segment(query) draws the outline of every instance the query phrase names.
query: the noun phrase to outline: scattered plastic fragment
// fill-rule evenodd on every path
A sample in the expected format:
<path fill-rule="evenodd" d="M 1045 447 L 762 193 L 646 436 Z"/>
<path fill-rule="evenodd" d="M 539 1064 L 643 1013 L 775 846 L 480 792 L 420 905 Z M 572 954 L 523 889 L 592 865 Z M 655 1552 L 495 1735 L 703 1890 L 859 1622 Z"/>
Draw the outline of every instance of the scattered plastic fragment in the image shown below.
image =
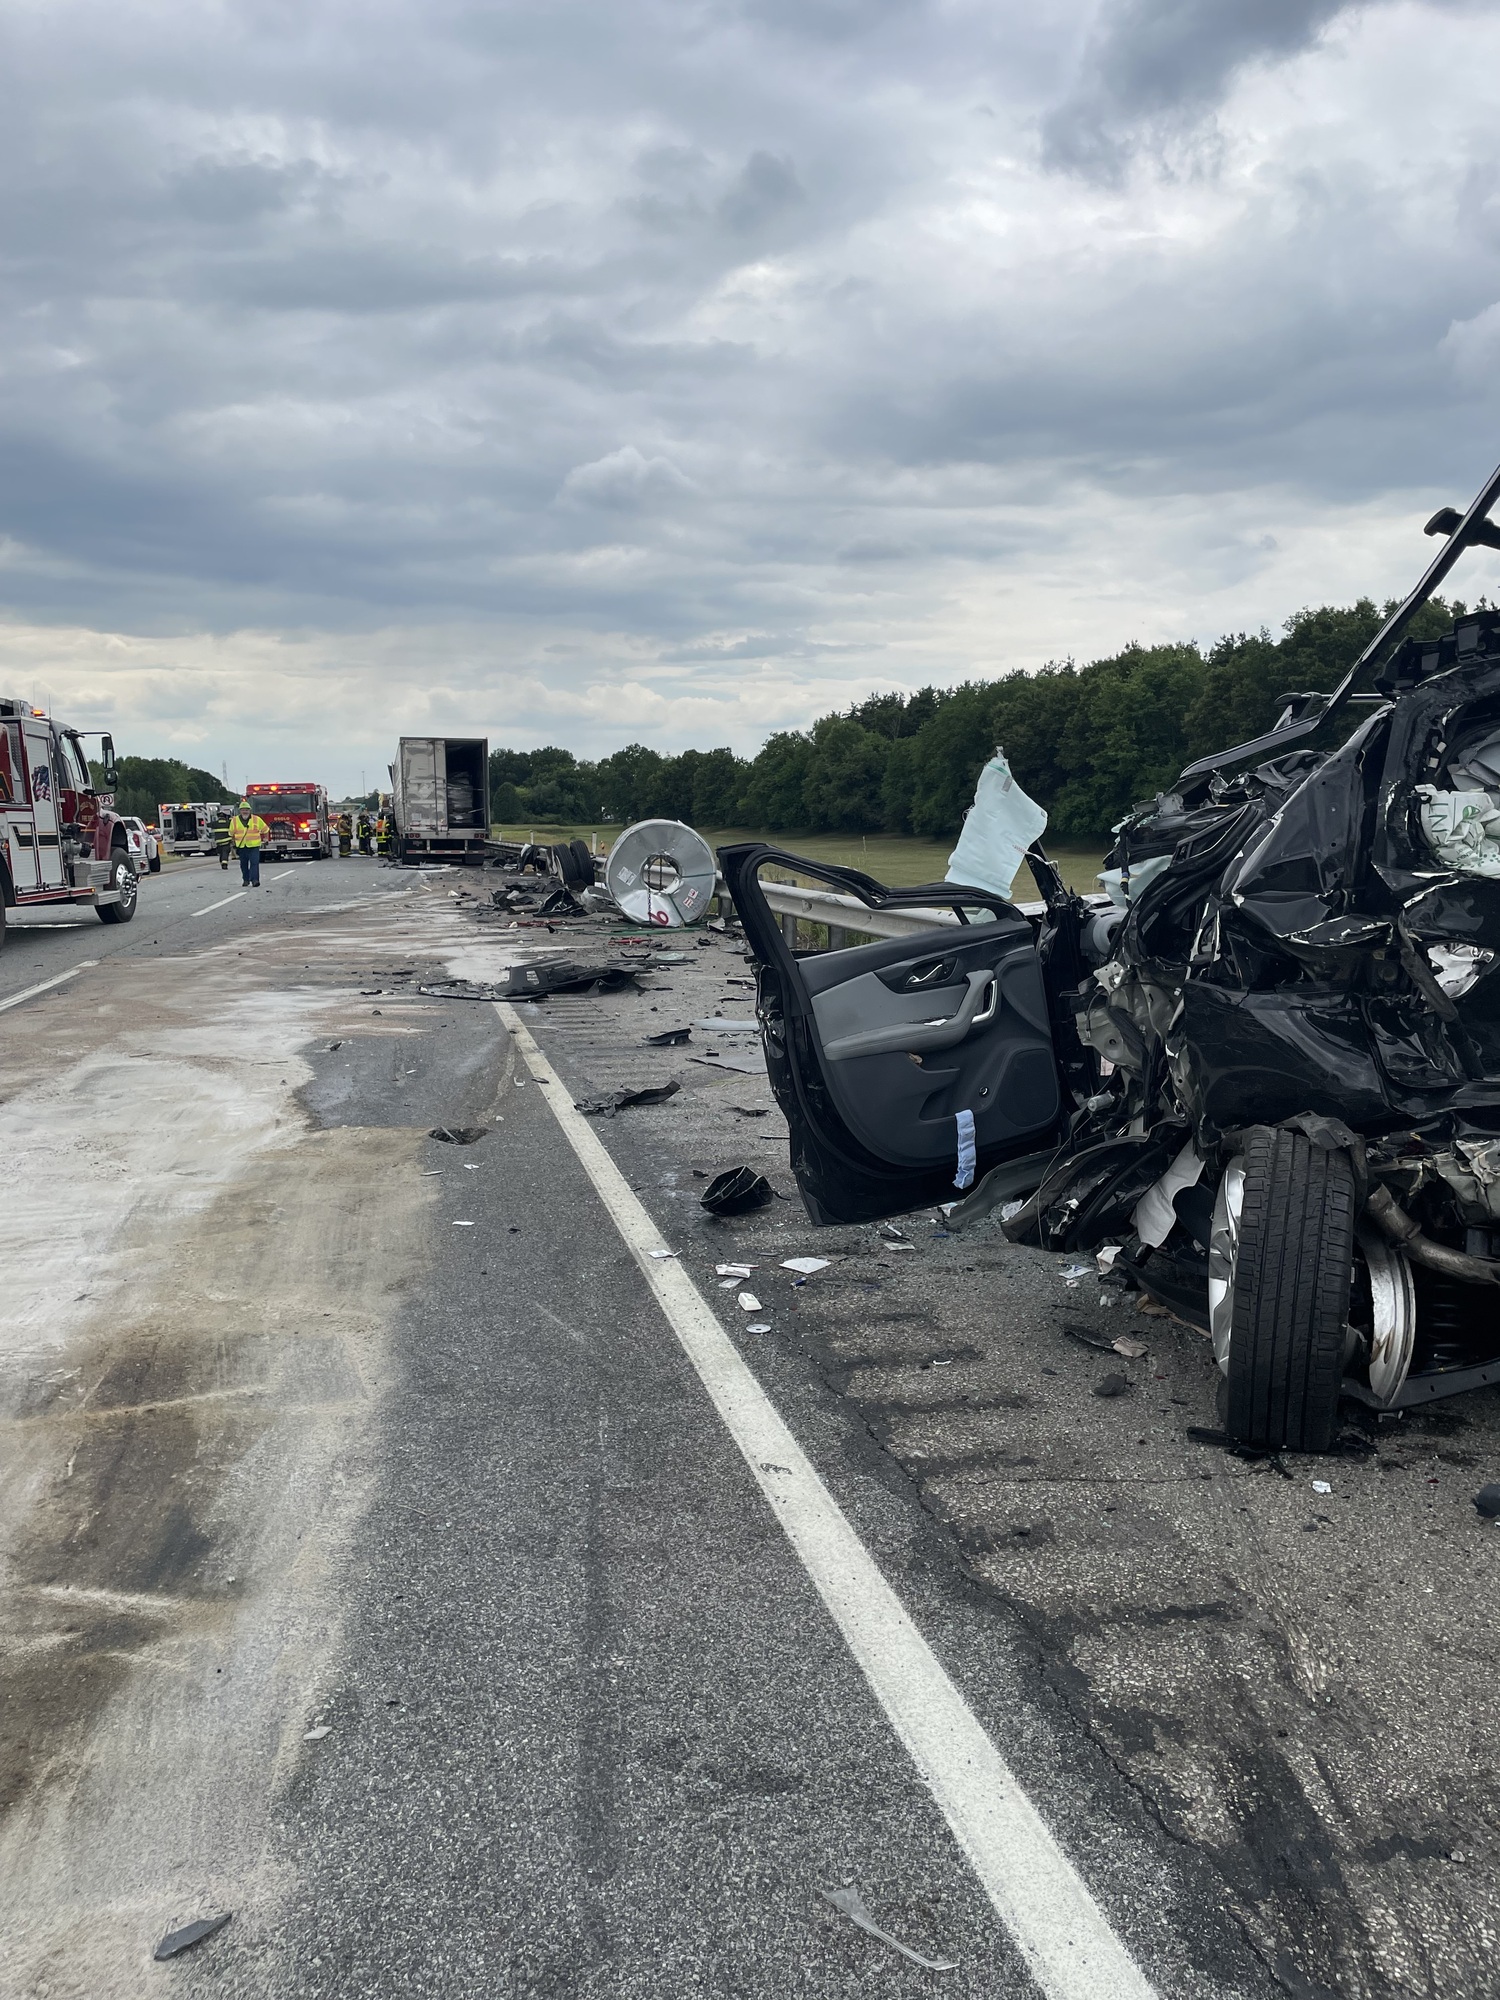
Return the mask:
<path fill-rule="evenodd" d="M 617 991 L 634 984 L 639 968 L 622 960 L 582 961 L 563 955 L 503 969 L 494 982 L 477 982 L 458 979 L 419 985 L 418 992 L 431 997 L 484 1001 L 537 998 L 552 994 L 590 995 Z"/>
<path fill-rule="evenodd" d="M 643 1038 L 645 1045 L 662 1047 L 679 1046 L 689 1043 L 691 1038 L 691 1028 L 683 1027 L 648 1036 Z"/>
<path fill-rule="evenodd" d="M 1313 1492 L 1320 1494 L 1331 1494 L 1332 1490 L 1331 1483 L 1325 1480 L 1314 1479 L 1311 1483 Z"/>
<path fill-rule="evenodd" d="M 652 1259 L 659 1260 L 674 1259 L 678 1253 L 669 1249 L 653 1249 L 647 1253 Z"/>
<path fill-rule="evenodd" d="M 745 1329 L 748 1333 L 757 1334 L 769 1333 L 772 1329 L 769 1322 L 751 1322 Z"/>
<path fill-rule="evenodd" d="M 454 1220 L 451 1226 L 467 1228 L 475 1226 L 472 1220 Z"/>
<path fill-rule="evenodd" d="M 430 1130 L 428 1136 L 437 1141 L 464 1146 L 472 1145 L 488 1137 L 487 1128 L 470 1126 L 451 1127 L 439 1126 Z"/>
<path fill-rule="evenodd" d="M 743 1291 L 738 1294 L 737 1302 L 742 1310 L 748 1312 L 759 1312 L 763 1309 L 760 1301 L 750 1291 Z"/>
<path fill-rule="evenodd" d="M 1120 1253 L 1121 1245 L 1109 1244 L 1104 1246 L 1096 1252 L 1095 1257 L 1097 1268 L 1101 1271 L 1106 1271 L 1112 1268 Z"/>
<path fill-rule="evenodd" d="M 701 1206 L 711 1213 L 721 1216 L 737 1216 L 767 1205 L 774 1197 L 774 1190 L 766 1178 L 746 1165 L 719 1174 L 709 1185 L 701 1197 Z"/>
<path fill-rule="evenodd" d="M 1002 1204 L 1000 1211 L 1000 1218 L 1002 1223 L 1010 1221 L 1020 1214 L 1026 1205 L 1026 1199 L 1016 1199 Z"/>
<path fill-rule="evenodd" d="M 1110 1343 L 1112 1350 L 1129 1359 L 1145 1358 L 1149 1351 L 1147 1344 L 1122 1334 Z"/>
<path fill-rule="evenodd" d="M 1061 1329 L 1065 1336 L 1070 1338 L 1085 1346 L 1104 1352 L 1118 1351 L 1115 1342 L 1096 1334 L 1091 1330 L 1073 1323 L 1064 1323 Z"/>
<path fill-rule="evenodd" d="M 611 1119 L 623 1108 L 661 1103 L 678 1093 L 681 1085 L 674 1079 L 661 1086 L 617 1089 L 597 1097 L 580 1099 L 575 1102 L 575 1109 L 586 1115 L 602 1115 Z"/>
<path fill-rule="evenodd" d="M 741 1281 L 737 1278 L 728 1278 L 720 1281 L 719 1288 L 727 1291 L 737 1289 Z"/>
<path fill-rule="evenodd" d="M 165 1935 L 156 1947 L 153 1956 L 156 1961 L 165 1961 L 193 1947 L 222 1930 L 231 1920 L 233 1912 L 224 1912 L 209 1918 L 199 1919 Z"/>
<path fill-rule="evenodd" d="M 858 1890 L 850 1886 L 833 1890 L 820 1890 L 821 1896 L 859 1929 L 894 1949 L 909 1961 L 924 1969 L 936 1972 L 945 1972 L 957 1969 L 957 1961 L 944 1961 L 927 1958 L 880 1927 L 873 1919 Z"/>
<path fill-rule="evenodd" d="M 884 1222 L 879 1225 L 879 1234 L 888 1240 L 905 1241 L 905 1233 L 892 1222 Z"/>
<path fill-rule="evenodd" d="M 692 1025 L 711 1034 L 759 1034 L 761 1024 L 754 1019 L 716 1017 L 711 1019 L 695 1020 Z"/>
<path fill-rule="evenodd" d="M 445 1170 L 439 1169 L 433 1170 L 423 1170 L 419 1173 L 419 1177 L 440 1177 L 444 1174 Z"/>
<path fill-rule="evenodd" d="M 307 1742 L 319 1742 L 331 1733 L 331 1725 L 316 1725 L 304 1733 L 302 1741 Z"/>
<path fill-rule="evenodd" d="M 812 1257 L 797 1257 L 782 1260 L 782 1268 L 794 1271 L 807 1276 L 830 1267 L 831 1260 Z"/>
<path fill-rule="evenodd" d="M 750 1060 L 711 1052 L 707 1054 L 690 1056 L 689 1061 L 742 1075 L 765 1075 L 764 1060 Z"/>
<path fill-rule="evenodd" d="M 1094 1386 L 1093 1394 L 1097 1397 L 1108 1399 L 1120 1397 L 1128 1393 L 1131 1385 L 1128 1378 L 1122 1374 L 1113 1373 L 1106 1376 Z"/>
<path fill-rule="evenodd" d="M 1060 1275 L 1066 1280 L 1075 1281 L 1092 1274 L 1090 1266 L 1080 1263 L 1075 1263 L 1064 1267 Z"/>
<path fill-rule="evenodd" d="M 723 1277 L 734 1278 L 748 1278 L 755 1267 L 752 1263 L 722 1262 L 716 1265 L 716 1274 Z"/>

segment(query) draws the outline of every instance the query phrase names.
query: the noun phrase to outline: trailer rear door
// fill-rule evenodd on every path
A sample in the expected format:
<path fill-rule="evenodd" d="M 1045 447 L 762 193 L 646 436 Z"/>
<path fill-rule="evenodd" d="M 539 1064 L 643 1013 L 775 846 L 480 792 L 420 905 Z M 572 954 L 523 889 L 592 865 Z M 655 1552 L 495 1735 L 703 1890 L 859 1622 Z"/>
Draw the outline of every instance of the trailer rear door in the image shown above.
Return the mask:
<path fill-rule="evenodd" d="M 402 745 L 406 822 L 406 832 L 426 837 L 446 833 L 446 770 L 439 772 L 438 759 L 442 746 L 441 739 L 406 739 Z"/>

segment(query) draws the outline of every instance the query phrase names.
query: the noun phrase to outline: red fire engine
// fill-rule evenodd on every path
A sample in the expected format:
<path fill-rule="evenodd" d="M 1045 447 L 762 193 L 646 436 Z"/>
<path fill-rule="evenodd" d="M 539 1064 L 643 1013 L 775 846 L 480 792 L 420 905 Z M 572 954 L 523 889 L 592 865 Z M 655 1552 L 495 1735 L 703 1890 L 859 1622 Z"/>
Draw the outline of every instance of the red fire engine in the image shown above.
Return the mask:
<path fill-rule="evenodd" d="M 270 835 L 264 846 L 267 854 L 278 860 L 298 854 L 323 859 L 332 853 L 326 790 L 314 782 L 248 784 L 243 795 L 267 823 Z"/>
<path fill-rule="evenodd" d="M 0 699 L 0 942 L 7 908 L 64 902 L 93 904 L 104 923 L 128 923 L 135 913 L 138 887 L 125 827 L 112 807 L 116 772 L 112 738 L 104 733 L 97 767 L 106 789 L 96 788 L 78 731 L 62 727 L 25 701 Z"/>

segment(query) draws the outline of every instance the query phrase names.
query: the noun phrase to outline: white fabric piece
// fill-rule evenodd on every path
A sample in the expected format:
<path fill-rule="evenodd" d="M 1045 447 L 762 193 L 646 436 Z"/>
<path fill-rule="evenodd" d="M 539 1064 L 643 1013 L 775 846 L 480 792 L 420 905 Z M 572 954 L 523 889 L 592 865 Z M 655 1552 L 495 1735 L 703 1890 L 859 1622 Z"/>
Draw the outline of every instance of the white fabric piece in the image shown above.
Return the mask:
<path fill-rule="evenodd" d="M 961 1191 L 973 1185 L 976 1171 L 976 1150 L 974 1114 L 971 1109 L 962 1109 L 956 1115 L 957 1141 L 957 1168 L 953 1184 Z"/>
<path fill-rule="evenodd" d="M 1176 1193 L 1196 1184 L 1202 1174 L 1205 1164 L 1190 1138 L 1184 1145 L 1160 1179 L 1141 1196 L 1132 1214 L 1132 1224 L 1142 1242 L 1158 1249 L 1166 1240 L 1177 1220 L 1173 1204 Z"/>
<path fill-rule="evenodd" d="M 1500 879 L 1500 796 L 1486 791 L 1441 791 L 1429 785 L 1417 785 L 1423 834 L 1435 858 L 1445 866 L 1480 877 Z"/>
<path fill-rule="evenodd" d="M 1020 789 L 1000 748 L 980 772 L 974 802 L 968 812 L 957 843 L 950 856 L 945 881 L 987 890 L 1008 899 L 1027 848 L 1041 836 L 1047 824 L 1047 812 Z"/>

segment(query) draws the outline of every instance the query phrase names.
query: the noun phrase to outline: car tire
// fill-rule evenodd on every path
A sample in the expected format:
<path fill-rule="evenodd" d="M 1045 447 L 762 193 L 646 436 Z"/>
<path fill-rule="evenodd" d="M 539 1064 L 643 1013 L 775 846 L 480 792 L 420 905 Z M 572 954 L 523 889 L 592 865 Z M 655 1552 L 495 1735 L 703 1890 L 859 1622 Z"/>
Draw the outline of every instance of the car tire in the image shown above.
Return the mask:
<path fill-rule="evenodd" d="M 120 891 L 120 902 L 97 907 L 97 913 L 101 921 L 107 924 L 120 924 L 130 922 L 135 915 L 138 895 L 138 879 L 127 855 L 122 850 L 114 850 L 111 855 L 110 877 L 107 888 Z"/>
<path fill-rule="evenodd" d="M 570 844 L 578 872 L 579 881 L 582 886 L 592 886 L 596 879 L 595 859 L 586 842 L 581 839 L 574 839 Z"/>
<path fill-rule="evenodd" d="M 1221 1293 L 1216 1340 L 1227 1379 L 1226 1432 L 1234 1442 L 1266 1450 L 1327 1451 L 1334 1436 L 1343 1369 L 1355 1248 L 1356 1190 L 1352 1165 L 1345 1153 L 1317 1148 L 1299 1132 L 1251 1127 L 1243 1153 L 1231 1165 L 1221 1186 L 1210 1253 L 1211 1318 L 1217 1269 Z M 1225 1197 L 1237 1185 L 1235 1200 Z"/>

